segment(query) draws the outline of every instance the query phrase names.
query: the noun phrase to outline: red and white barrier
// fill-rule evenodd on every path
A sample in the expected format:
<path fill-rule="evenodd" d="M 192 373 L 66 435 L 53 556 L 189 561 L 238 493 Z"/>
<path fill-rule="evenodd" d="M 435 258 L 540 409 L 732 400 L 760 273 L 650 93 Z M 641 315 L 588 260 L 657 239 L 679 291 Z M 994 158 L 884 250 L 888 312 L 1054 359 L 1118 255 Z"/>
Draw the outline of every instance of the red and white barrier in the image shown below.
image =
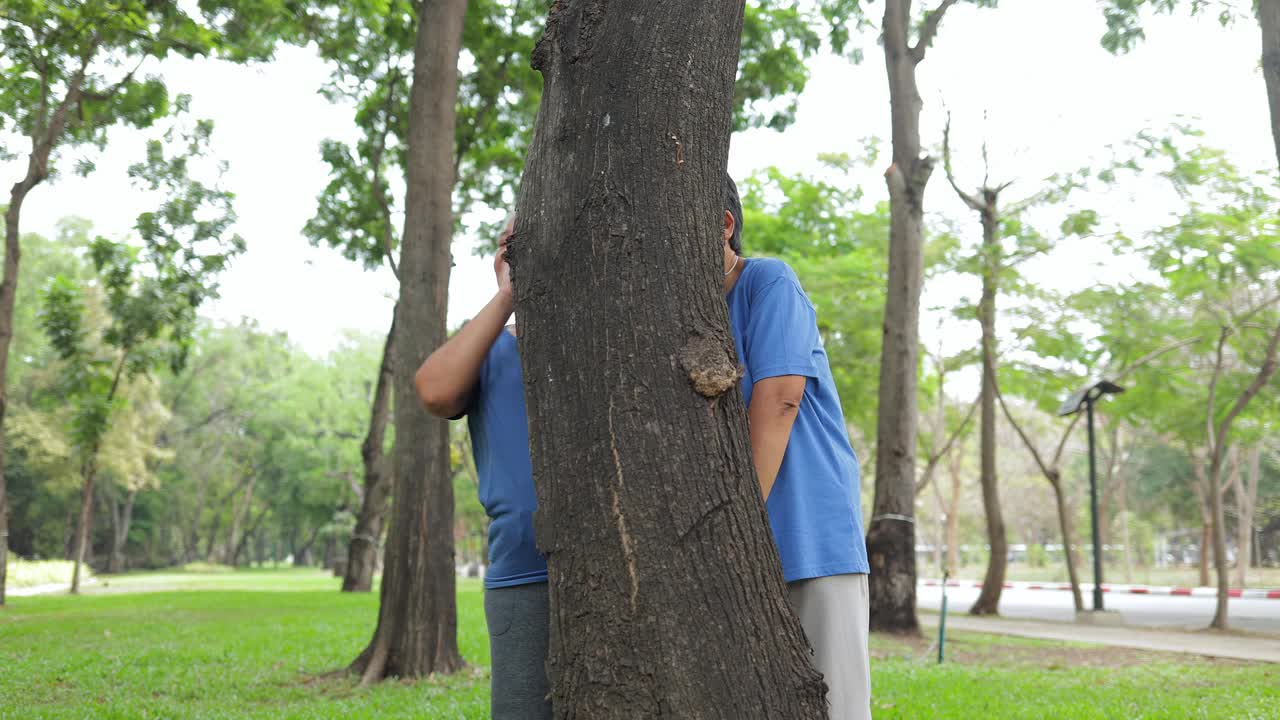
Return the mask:
<path fill-rule="evenodd" d="M 1204 597 L 1215 597 L 1218 589 L 1210 587 L 1182 587 L 1104 584 L 1102 588 L 1103 593 Z M 1229 590 L 1229 596 L 1233 598 L 1256 599 L 1280 599 L 1280 589 L 1234 588 Z M 1003 587 L 1009 589 L 1070 591 L 1071 587 L 1069 583 L 1038 582 L 1004 582 Z M 981 588 L 983 582 L 970 580 L 948 580 L 947 587 L 958 587 Z M 940 580 L 934 579 L 920 580 L 920 585 L 937 587 L 942 584 Z M 1092 592 L 1093 587 L 1092 583 L 1084 583 L 1080 586 L 1082 592 Z"/>

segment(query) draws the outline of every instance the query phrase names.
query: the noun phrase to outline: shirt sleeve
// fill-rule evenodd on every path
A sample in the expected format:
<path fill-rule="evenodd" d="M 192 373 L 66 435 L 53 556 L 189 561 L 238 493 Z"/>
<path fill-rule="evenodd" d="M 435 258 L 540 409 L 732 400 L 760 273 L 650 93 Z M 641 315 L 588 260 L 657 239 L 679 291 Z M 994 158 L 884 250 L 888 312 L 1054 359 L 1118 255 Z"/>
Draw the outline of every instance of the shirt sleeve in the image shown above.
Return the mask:
<path fill-rule="evenodd" d="M 753 382 L 773 377 L 792 375 L 817 378 L 817 368 L 813 359 L 814 349 L 819 341 L 815 310 L 795 279 L 781 276 L 756 293 L 751 302 L 751 308 L 743 345 L 746 364 Z"/>

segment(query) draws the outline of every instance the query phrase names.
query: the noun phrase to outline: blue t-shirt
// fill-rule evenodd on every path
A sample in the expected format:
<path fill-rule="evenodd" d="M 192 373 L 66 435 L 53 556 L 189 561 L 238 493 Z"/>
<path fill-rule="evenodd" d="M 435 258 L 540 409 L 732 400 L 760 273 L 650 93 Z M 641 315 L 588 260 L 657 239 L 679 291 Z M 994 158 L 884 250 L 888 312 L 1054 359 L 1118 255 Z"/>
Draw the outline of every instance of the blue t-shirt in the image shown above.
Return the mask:
<path fill-rule="evenodd" d="M 750 405 L 754 383 L 772 377 L 791 375 L 807 377 L 805 390 L 778 475 L 765 504 L 787 582 L 834 575 L 869 572 L 862 522 L 859 466 L 848 437 L 840 401 L 816 323 L 816 315 L 793 270 L 780 260 L 746 258 L 742 273 L 727 297 L 731 326 L 745 374 L 742 385 L 745 402 Z"/>
<path fill-rule="evenodd" d="M 547 581 L 547 564 L 536 548 L 532 520 L 537 504 L 529 451 L 528 429 L 521 367 L 517 339 L 504 329 L 491 347 L 482 366 L 466 412 L 478 477 L 479 499 L 491 521 L 489 528 L 489 565 L 485 577 L 485 588 L 499 588 Z"/>

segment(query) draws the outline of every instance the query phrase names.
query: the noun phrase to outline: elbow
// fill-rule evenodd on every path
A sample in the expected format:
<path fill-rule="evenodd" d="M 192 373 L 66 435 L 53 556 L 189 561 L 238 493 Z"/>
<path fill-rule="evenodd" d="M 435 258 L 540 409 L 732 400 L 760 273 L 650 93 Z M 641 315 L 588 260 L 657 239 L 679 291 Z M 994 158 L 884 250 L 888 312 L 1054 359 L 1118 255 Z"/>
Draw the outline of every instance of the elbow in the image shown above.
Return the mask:
<path fill-rule="evenodd" d="M 443 418 L 449 418 L 457 416 L 461 410 L 461 401 L 455 394 L 447 391 L 446 384 L 433 377 L 428 368 L 428 364 L 424 363 L 415 374 L 414 382 L 416 391 L 419 399 L 426 411 L 435 416 Z"/>

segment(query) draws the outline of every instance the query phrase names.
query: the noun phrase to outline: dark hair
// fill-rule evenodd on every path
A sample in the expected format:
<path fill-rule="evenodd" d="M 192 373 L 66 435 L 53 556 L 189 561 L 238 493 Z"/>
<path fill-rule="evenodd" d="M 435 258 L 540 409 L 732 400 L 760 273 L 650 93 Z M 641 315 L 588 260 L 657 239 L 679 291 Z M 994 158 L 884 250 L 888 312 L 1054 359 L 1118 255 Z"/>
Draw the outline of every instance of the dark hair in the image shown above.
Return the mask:
<path fill-rule="evenodd" d="M 729 240 L 729 245 L 734 252 L 741 255 L 742 251 L 741 239 L 743 224 L 743 212 L 737 188 L 731 176 L 725 174 L 725 209 L 731 213 L 734 219 L 735 225 L 732 235 Z"/>

